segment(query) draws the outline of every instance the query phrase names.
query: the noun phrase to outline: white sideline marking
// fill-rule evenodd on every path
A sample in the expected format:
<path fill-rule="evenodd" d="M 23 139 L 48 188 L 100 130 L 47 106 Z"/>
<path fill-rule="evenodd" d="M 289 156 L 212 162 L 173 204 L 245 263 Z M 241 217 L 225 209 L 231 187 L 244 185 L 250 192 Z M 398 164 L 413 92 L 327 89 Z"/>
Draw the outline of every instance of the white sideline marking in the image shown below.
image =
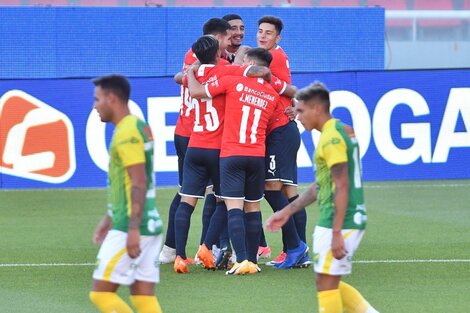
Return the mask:
<path fill-rule="evenodd" d="M 470 259 L 445 259 L 441 260 L 430 259 L 426 260 L 361 260 L 353 261 L 353 263 L 360 264 L 366 264 L 387 263 L 466 263 L 470 262 Z M 0 267 L 51 267 L 72 266 L 94 266 L 96 263 L 38 263 L 36 264 L 0 264 Z"/>

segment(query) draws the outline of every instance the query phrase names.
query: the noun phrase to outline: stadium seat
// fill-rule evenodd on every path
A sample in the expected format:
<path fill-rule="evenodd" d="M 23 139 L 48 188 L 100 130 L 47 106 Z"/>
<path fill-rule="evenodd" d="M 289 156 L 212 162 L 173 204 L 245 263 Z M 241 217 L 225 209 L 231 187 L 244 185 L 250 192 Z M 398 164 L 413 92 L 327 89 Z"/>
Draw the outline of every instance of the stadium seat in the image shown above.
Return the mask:
<path fill-rule="evenodd" d="M 161 6 L 165 6 L 167 5 L 167 1 L 165 0 L 127 0 L 128 7 L 129 6 L 139 7 L 146 6 L 150 7 Z"/>
<path fill-rule="evenodd" d="M 119 6 L 119 4 L 118 0 L 80 0 L 80 6 L 92 6 L 101 7 L 105 6 L 110 7 Z"/>
<path fill-rule="evenodd" d="M 416 10 L 454 10 L 453 1 L 451 0 L 435 0 L 431 1 L 425 0 L 414 0 L 414 4 L 413 8 Z M 418 21 L 418 27 L 458 27 L 461 25 L 461 21 L 457 19 L 423 19 Z"/>
<path fill-rule="evenodd" d="M 176 6 L 189 7 L 214 7 L 215 5 L 214 0 L 176 0 L 174 5 Z"/>
<path fill-rule="evenodd" d="M 279 7 L 283 6 L 302 7 L 311 7 L 318 6 L 318 4 L 319 0 L 273 0 L 272 2 L 272 6 Z"/>
<path fill-rule="evenodd" d="M 67 6 L 69 5 L 69 1 L 67 0 L 30 0 L 29 3 L 30 6 Z"/>
<path fill-rule="evenodd" d="M 383 7 L 387 10 L 407 10 L 408 8 L 407 4 L 407 0 L 396 0 L 392 1 L 388 0 L 368 0 L 368 5 L 371 6 L 378 6 Z M 389 27 L 412 27 L 412 20 L 410 19 L 387 19 L 386 22 L 386 26 Z"/>
<path fill-rule="evenodd" d="M 361 6 L 361 4 L 362 4 L 360 0 L 320 0 L 319 2 L 320 6 L 325 7 L 348 7 Z"/>
<path fill-rule="evenodd" d="M 223 2 L 223 3 L 225 7 L 249 7 L 262 6 L 264 5 L 262 1 L 260 0 L 245 0 L 231 1 L 227 1 L 227 0 Z"/>
<path fill-rule="evenodd" d="M 21 0 L 2 0 L 4 1 L 0 1 L 0 6 L 18 6 L 22 5 L 22 4 Z"/>

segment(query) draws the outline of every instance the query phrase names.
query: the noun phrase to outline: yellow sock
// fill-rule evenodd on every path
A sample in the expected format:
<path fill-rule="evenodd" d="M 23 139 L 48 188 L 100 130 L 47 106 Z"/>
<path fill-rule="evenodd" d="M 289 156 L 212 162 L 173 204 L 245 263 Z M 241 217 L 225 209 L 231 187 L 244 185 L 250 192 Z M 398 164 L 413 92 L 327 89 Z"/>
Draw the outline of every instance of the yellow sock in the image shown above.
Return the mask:
<path fill-rule="evenodd" d="M 139 313 L 162 313 L 162 310 L 156 296 L 155 296 L 134 295 L 130 297 L 133 304 Z"/>
<path fill-rule="evenodd" d="M 343 311 L 343 307 L 342 303 L 341 296 L 339 289 L 333 289 L 335 290 L 330 290 L 322 291 L 318 292 L 318 296 L 319 310 L 320 313 L 342 313 Z"/>
<path fill-rule="evenodd" d="M 116 293 L 112 292 L 95 292 L 93 291 L 89 293 L 90 299 L 95 305 L 102 313 L 133 313 L 132 309 L 128 305 L 128 304 L 121 299 Z"/>
<path fill-rule="evenodd" d="M 339 285 L 339 288 L 344 306 L 347 313 L 366 313 L 370 305 L 356 289 L 350 285 L 341 281 Z"/>

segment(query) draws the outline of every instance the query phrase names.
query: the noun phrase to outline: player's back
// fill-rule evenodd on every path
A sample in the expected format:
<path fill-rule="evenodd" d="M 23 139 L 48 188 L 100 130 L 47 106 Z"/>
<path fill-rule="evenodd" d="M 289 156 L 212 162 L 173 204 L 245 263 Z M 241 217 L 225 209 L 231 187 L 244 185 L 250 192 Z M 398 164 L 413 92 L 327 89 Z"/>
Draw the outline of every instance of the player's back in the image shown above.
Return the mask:
<path fill-rule="evenodd" d="M 185 137 L 190 137 L 193 128 L 194 122 L 194 114 L 190 96 L 188 88 L 182 85 L 181 88 L 181 93 L 180 114 L 176 124 L 175 130 L 175 134 Z M 183 67 L 182 68 L 182 72 L 185 72 L 190 65 L 197 61 L 197 58 L 190 48 L 186 53 L 184 59 Z"/>
<path fill-rule="evenodd" d="M 279 95 L 268 82 L 260 78 L 238 77 L 234 77 L 226 94 L 226 106 L 225 113 L 227 117 L 224 128 L 222 142 L 221 157 L 232 156 L 265 156 L 265 148 L 266 130 L 268 122 L 274 111 L 279 99 Z"/>
<path fill-rule="evenodd" d="M 221 145 L 225 116 L 225 95 L 218 95 L 212 98 L 194 99 L 191 100 L 193 106 L 195 118 L 194 125 L 189 144 L 190 147 L 195 147 L 213 149 L 220 149 Z M 245 71 L 246 67 L 242 67 L 233 65 L 224 65 L 202 64 L 195 74 L 197 80 L 202 84 L 210 84 L 217 83 L 220 78 L 229 74 L 241 75 Z"/>
<path fill-rule="evenodd" d="M 277 46 L 269 51 L 273 58 L 269 67 L 273 75 L 288 84 L 291 84 L 291 75 L 290 71 L 288 58 L 284 51 L 280 46 Z M 281 95 L 280 100 L 284 108 L 292 106 L 292 102 L 291 98 Z"/>

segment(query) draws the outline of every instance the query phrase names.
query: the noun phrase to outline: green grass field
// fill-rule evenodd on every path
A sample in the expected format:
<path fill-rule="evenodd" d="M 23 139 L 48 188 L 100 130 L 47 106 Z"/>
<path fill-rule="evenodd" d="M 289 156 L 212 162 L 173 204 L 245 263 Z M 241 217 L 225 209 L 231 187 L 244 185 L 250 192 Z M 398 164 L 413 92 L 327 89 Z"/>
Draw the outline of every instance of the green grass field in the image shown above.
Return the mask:
<path fill-rule="evenodd" d="M 468 312 L 470 308 L 470 181 L 430 181 L 367 183 L 365 188 L 369 220 L 366 235 L 355 257 L 352 276 L 344 279 L 355 287 L 382 313 Z M 65 312 L 69 313 L 96 312 L 88 299 L 94 260 L 99 248 L 91 243 L 92 232 L 105 210 L 105 190 L 52 190 L 0 191 L 0 312 Z M 165 313 L 260 312 L 317 312 L 313 269 L 278 270 L 262 265 L 262 272 L 256 276 L 228 277 L 221 271 L 210 272 L 193 265 L 189 275 L 175 274 L 171 265 L 161 265 L 161 282 L 157 288 L 157 295 Z M 201 227 L 201 203 L 193 216 L 187 252 L 194 256 L 198 245 Z M 158 207 L 166 224 L 169 204 L 176 189 L 158 189 Z M 318 207 L 314 205 L 308 208 L 308 244 L 311 245 L 311 233 L 318 214 Z M 280 233 L 266 234 L 273 253 L 280 252 Z M 271 213 L 269 207 L 263 202 L 264 219 Z M 128 301 L 128 290 L 124 287 L 118 292 Z"/>

